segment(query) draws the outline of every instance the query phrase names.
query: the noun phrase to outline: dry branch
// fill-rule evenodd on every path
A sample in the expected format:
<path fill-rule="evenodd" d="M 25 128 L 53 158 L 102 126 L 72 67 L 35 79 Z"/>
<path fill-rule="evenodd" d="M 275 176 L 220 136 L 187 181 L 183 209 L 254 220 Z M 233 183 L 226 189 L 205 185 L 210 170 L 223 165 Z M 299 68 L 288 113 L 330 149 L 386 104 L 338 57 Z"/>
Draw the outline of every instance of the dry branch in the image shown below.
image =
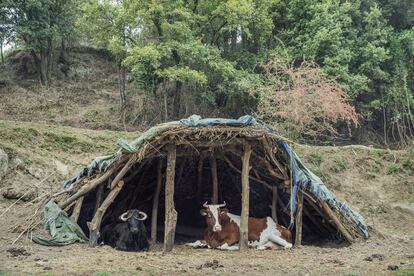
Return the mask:
<path fill-rule="evenodd" d="M 89 245 L 92 246 L 96 246 L 97 244 L 98 239 L 100 235 L 99 231 L 103 216 L 108 208 L 122 189 L 124 185 L 124 183 L 121 179 L 117 184 L 110 192 L 96 212 L 92 220 L 88 225 L 90 231 L 89 240 Z"/>

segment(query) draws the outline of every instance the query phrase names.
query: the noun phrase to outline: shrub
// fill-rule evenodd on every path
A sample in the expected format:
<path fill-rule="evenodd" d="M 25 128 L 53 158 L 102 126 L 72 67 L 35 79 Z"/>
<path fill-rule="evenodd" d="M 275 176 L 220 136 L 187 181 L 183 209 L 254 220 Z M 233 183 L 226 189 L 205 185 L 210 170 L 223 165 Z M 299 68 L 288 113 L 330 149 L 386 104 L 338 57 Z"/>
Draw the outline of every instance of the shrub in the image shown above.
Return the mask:
<path fill-rule="evenodd" d="M 353 106 L 348 102 L 348 98 L 346 93 L 338 83 L 334 80 L 327 79 L 321 69 L 313 62 L 304 62 L 298 67 L 294 67 L 279 59 L 275 59 L 261 66 L 268 81 L 261 89 L 259 93 L 259 101 L 258 112 L 264 121 L 277 121 L 279 125 L 275 126 L 286 135 L 292 138 L 319 137 L 326 135 L 333 136 L 339 134 L 336 129 L 336 123 L 345 122 L 348 127 L 349 133 L 351 125 L 358 126 L 358 116 Z"/>

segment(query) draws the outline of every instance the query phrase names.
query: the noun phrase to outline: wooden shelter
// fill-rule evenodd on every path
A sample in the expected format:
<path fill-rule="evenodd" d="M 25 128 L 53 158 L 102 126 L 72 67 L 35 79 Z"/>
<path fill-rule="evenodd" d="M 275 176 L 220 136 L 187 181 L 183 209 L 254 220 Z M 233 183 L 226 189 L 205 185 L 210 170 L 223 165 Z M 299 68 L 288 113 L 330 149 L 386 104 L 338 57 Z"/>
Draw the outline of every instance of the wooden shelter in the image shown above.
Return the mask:
<path fill-rule="evenodd" d="M 129 209 L 135 208 L 150 214 L 145 226 L 151 234 L 150 238 L 153 243 L 160 241 L 164 243 L 164 251 L 171 251 L 175 240 L 183 241 L 201 238 L 205 223 L 199 212 L 205 200 L 216 204 L 225 200 L 231 213 L 241 214 L 241 251 L 247 247 L 247 218 L 271 216 L 280 224 L 291 228 L 295 238 L 296 247 L 302 243 L 319 243 L 326 240 L 352 242 L 356 239 L 368 235 L 363 219 L 345 204 L 336 200 L 319 179 L 305 167 L 291 150 L 285 140 L 270 129 L 258 123 L 251 117 L 235 120 L 190 118 L 189 119 L 155 126 L 130 144 L 121 141 L 121 149 L 113 155 L 97 159 L 66 183 L 63 190 L 53 195 L 53 199 L 78 223 L 89 238 L 89 245 L 97 246 L 101 227 L 116 220 L 119 215 Z"/>

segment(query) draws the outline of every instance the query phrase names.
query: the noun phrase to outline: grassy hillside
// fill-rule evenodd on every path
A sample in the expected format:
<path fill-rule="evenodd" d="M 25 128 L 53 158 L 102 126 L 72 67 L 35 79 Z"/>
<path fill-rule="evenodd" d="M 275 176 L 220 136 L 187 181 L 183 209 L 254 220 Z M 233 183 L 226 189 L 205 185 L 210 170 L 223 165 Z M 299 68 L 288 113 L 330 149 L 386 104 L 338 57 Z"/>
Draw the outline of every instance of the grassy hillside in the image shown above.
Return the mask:
<path fill-rule="evenodd" d="M 0 183 L 0 187 L 1 191 L 15 197 L 21 194 L 21 192 L 34 187 L 42 180 L 46 177 L 53 173 L 39 188 L 49 188 L 56 189 L 67 178 L 82 166 L 88 164 L 94 157 L 111 153 L 116 149 L 116 142 L 118 138 L 130 139 L 138 134 L 135 133 L 119 132 L 105 130 L 92 130 L 62 126 L 57 126 L 41 123 L 9 121 L 0 120 L 0 148 L 2 148 L 8 153 L 10 161 L 9 165 L 10 169 L 8 174 Z M 38 189 L 25 198 L 29 199 L 40 192 Z"/>

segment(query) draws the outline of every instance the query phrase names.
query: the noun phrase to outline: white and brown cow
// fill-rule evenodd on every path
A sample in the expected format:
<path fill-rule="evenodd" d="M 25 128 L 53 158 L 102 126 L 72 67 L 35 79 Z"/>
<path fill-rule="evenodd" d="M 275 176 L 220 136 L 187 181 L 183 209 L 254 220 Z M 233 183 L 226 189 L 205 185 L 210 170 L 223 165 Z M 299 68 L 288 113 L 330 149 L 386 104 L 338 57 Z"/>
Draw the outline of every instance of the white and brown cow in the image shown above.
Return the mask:
<path fill-rule="evenodd" d="M 227 209 L 223 208 L 226 204 L 212 205 L 208 205 L 207 202 L 203 205 L 204 208 L 200 210 L 201 215 L 206 217 L 207 228 L 204 234 L 204 240 L 189 244 L 188 245 L 195 247 L 207 247 L 222 249 L 233 250 L 238 249 L 238 245 L 240 238 L 240 216 L 229 213 Z M 249 217 L 248 222 L 248 238 L 250 246 L 257 246 L 258 249 L 264 249 L 274 247 L 274 243 L 280 245 L 284 248 L 292 248 L 292 243 L 291 232 L 286 228 L 275 223 L 272 218 L 268 217 L 264 218 L 253 218 Z"/>

